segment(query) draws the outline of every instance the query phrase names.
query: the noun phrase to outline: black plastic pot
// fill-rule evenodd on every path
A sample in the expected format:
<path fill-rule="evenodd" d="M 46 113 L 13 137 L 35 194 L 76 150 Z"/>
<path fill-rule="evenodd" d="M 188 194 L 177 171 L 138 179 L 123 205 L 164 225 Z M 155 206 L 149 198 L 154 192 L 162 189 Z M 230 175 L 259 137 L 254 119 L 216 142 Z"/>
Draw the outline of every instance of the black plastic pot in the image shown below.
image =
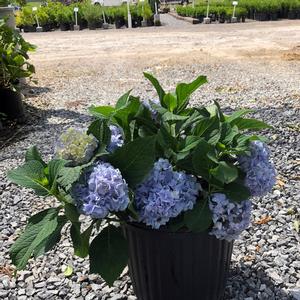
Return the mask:
<path fill-rule="evenodd" d="M 269 19 L 273 21 L 279 20 L 278 19 L 278 13 L 277 12 L 273 12 L 269 14 Z"/>
<path fill-rule="evenodd" d="M 288 19 L 297 19 L 297 11 L 295 10 L 290 10 L 288 13 Z"/>
<path fill-rule="evenodd" d="M 180 232 L 176 233 L 160 230 L 154 230 L 146 228 L 133 224 L 127 224 L 124 226 L 129 249 L 129 269 L 135 293 L 139 300 L 221 300 L 224 293 L 231 258 L 233 243 L 219 240 L 207 233 L 194 233 Z"/>
<path fill-rule="evenodd" d="M 60 30 L 62 31 L 66 31 L 70 30 L 70 24 L 68 23 L 61 23 L 60 26 Z"/>
<path fill-rule="evenodd" d="M 36 32 L 36 27 L 33 25 L 24 25 L 23 28 L 24 32 Z"/>
<path fill-rule="evenodd" d="M 255 16 L 255 20 L 260 21 L 268 21 L 269 19 L 269 17 L 267 13 L 263 12 L 256 12 Z"/>
<path fill-rule="evenodd" d="M 25 114 L 24 108 L 22 102 L 22 98 L 20 93 L 12 91 L 12 90 L 5 88 L 0 88 L 0 112 L 5 114 L 8 119 L 23 119 Z"/>

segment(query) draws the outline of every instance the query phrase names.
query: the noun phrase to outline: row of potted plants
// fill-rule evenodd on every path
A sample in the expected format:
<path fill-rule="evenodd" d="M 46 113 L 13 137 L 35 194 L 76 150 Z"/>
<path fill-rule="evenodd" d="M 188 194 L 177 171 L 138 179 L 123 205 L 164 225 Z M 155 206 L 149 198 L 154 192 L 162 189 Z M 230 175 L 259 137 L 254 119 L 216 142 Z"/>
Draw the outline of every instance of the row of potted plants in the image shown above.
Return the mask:
<path fill-rule="evenodd" d="M 259 21 L 276 20 L 279 18 L 283 18 L 294 19 L 300 18 L 300 0 L 240 0 L 239 5 L 246 8 L 248 12 L 248 18 L 255 19 Z"/>
<path fill-rule="evenodd" d="M 283 18 L 294 19 L 300 18 L 300 0 L 240 0 L 236 9 L 236 16 L 242 18 L 246 17 L 250 19 L 254 19 L 259 21 L 276 20 L 279 18 Z M 222 16 L 220 19 L 222 23 L 225 15 L 225 20 L 230 21 L 232 14 L 233 9 L 232 2 L 228 0 L 223 1 L 217 0 L 211 0 L 209 12 L 210 10 L 211 17 Z M 192 17 L 197 18 L 201 21 L 204 14 L 206 17 L 207 1 L 202 0 L 198 0 L 196 7 L 188 6 L 186 9 L 181 7 L 177 7 L 177 12 L 179 15 Z"/>
<path fill-rule="evenodd" d="M 227 22 L 231 22 L 231 20 L 233 13 L 233 7 L 223 6 L 219 5 L 214 6 L 214 5 L 209 7 L 209 17 L 210 17 L 212 21 L 217 21 L 221 23 Z M 189 6 L 177 6 L 176 9 L 178 15 L 186 17 L 190 17 L 198 19 L 201 23 L 206 16 L 207 12 L 207 7 L 205 6 L 200 5 L 195 7 Z M 243 23 L 245 20 L 246 15 L 247 17 L 247 10 L 244 8 L 237 7 L 235 12 L 235 16 L 237 17 L 238 22 L 242 21 Z"/>
<path fill-rule="evenodd" d="M 78 7 L 78 24 L 81 29 L 87 28 L 94 29 L 102 27 L 103 23 L 115 24 L 116 28 L 119 28 L 123 26 L 127 26 L 127 6 L 125 5 L 114 7 L 102 7 L 99 5 L 94 5 L 89 2 L 75 3 L 68 6 L 61 4 L 63 3 L 48 1 L 46 5 L 38 8 L 37 11 L 33 11 L 31 7 L 25 7 L 17 13 L 16 20 L 17 27 L 24 29 L 25 32 L 31 31 L 35 31 L 37 24 L 36 18 L 38 20 L 40 25 L 44 31 L 48 31 L 59 28 L 63 31 L 72 29 L 75 23 L 74 7 Z M 132 18 L 132 23 L 133 27 L 140 27 L 143 20 L 147 21 L 147 25 L 153 25 L 153 13 L 148 3 L 138 4 L 129 6 Z"/>

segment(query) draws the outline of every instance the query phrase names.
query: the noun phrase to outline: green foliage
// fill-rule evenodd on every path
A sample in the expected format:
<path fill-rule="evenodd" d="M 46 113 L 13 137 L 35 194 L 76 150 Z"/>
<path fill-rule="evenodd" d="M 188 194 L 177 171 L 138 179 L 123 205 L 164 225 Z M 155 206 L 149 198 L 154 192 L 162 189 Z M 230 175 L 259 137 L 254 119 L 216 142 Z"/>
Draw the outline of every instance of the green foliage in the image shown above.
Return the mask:
<path fill-rule="evenodd" d="M 60 231 L 65 223 L 65 218 L 58 216 L 59 209 L 51 208 L 38 213 L 30 218 L 24 232 L 17 240 L 12 247 L 10 251 L 10 255 L 13 263 L 17 268 L 18 270 L 23 269 L 26 265 L 30 257 L 33 255 L 37 256 L 42 254 L 43 252 L 52 248 L 60 238 Z"/>
<path fill-rule="evenodd" d="M 0 88 L 9 88 L 15 90 L 17 86 L 19 79 L 28 77 L 30 78 L 35 71 L 34 66 L 28 62 L 28 52 L 34 50 L 35 46 L 25 41 L 23 37 L 18 33 L 10 28 L 5 24 L 4 20 L 0 20 Z"/>
<path fill-rule="evenodd" d="M 91 244 L 89 253 L 90 257 L 90 272 L 100 274 L 103 279 L 111 286 L 116 279 L 120 276 L 123 270 L 127 264 L 128 259 L 127 248 L 127 243 L 123 235 L 122 231 L 120 227 L 108 226 L 103 229 L 97 237 L 93 240 Z"/>
<path fill-rule="evenodd" d="M 158 158 L 167 158 L 175 170 L 184 171 L 195 176 L 203 189 L 193 208 L 181 214 L 167 223 L 166 229 L 175 231 L 180 230 L 198 232 L 208 231 L 212 224 L 212 216 L 209 206 L 210 196 L 215 193 L 224 193 L 233 203 L 249 199 L 250 193 L 243 183 L 245 175 L 237 162 L 237 155 L 248 154 L 250 141 L 263 139 L 250 132 L 270 128 L 270 126 L 261 121 L 249 118 L 250 110 L 241 110 L 228 115 L 224 114 L 216 100 L 212 105 L 204 107 L 190 107 L 189 102 L 190 98 L 206 81 L 206 76 L 199 76 L 189 83 L 179 83 L 173 91 L 166 91 L 153 75 L 145 73 L 146 77 L 157 92 L 161 105 L 151 104 L 151 109 L 137 97 L 131 96 L 131 90 L 122 95 L 113 106 L 93 106 L 88 109 L 93 118 L 87 132 L 97 138 L 99 146 L 88 163 L 73 167 L 67 167 L 68 161 L 54 158 L 46 163 L 35 146 L 27 151 L 24 164 L 8 173 L 8 177 L 11 181 L 24 187 L 33 189 L 39 196 L 55 196 L 61 206 L 43 211 L 29 219 L 27 227 L 11 249 L 11 259 L 18 269 L 23 269 L 31 256 L 37 256 L 52 248 L 59 240 L 62 227 L 68 222 L 75 255 L 83 258 L 89 255 L 91 272 L 100 274 L 108 284 L 112 285 L 127 264 L 127 246 L 121 227 L 114 226 L 133 219 L 138 220 L 137 208 L 135 207 L 134 190 L 147 176 Z M 82 224 L 78 207 L 82 204 L 75 202 L 72 198 L 74 191 L 72 187 L 75 182 L 86 183 L 89 172 L 100 159 L 119 169 L 129 188 L 129 205 L 125 210 L 112 213 L 105 217 L 105 222 L 92 218 L 88 224 Z M 105 149 L 111 140 L 110 124 L 120 126 L 124 133 L 124 145 L 110 153 Z"/>
<path fill-rule="evenodd" d="M 0 0 L 0 7 L 7 7 L 9 3 L 9 1 L 7 0 Z"/>

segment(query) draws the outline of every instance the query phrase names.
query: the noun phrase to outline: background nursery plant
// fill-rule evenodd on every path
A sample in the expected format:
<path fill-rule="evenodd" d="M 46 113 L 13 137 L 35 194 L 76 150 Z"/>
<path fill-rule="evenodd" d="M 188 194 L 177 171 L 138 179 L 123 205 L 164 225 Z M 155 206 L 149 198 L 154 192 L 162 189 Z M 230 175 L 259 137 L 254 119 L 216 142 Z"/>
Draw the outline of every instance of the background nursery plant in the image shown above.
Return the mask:
<path fill-rule="evenodd" d="M 217 102 L 208 107 L 189 107 L 189 99 L 192 93 L 206 82 L 206 77 L 200 76 L 189 84 L 183 83 L 178 84 L 174 93 L 165 92 L 157 80 L 152 75 L 145 73 L 145 77 L 152 83 L 158 94 L 158 99 L 143 101 L 127 92 L 117 102 L 115 106 L 92 106 L 89 110 L 94 119 L 87 129 L 68 128 L 59 138 L 56 147 L 56 154 L 50 162 L 45 162 L 35 146 L 27 151 L 24 164 L 7 175 L 15 183 L 34 190 L 40 196 L 53 196 L 57 198 L 57 206 L 42 211 L 30 218 L 24 231 L 11 248 L 11 259 L 18 269 L 23 269 L 32 256 L 36 257 L 50 250 L 59 242 L 62 228 L 69 222 L 75 255 L 82 257 L 89 256 L 91 273 L 99 273 L 111 286 L 128 263 L 128 253 L 130 258 L 129 268 L 133 279 L 141 277 L 136 275 L 135 249 L 132 242 L 133 230 L 145 238 L 153 234 L 162 237 L 177 238 L 181 246 L 180 237 L 190 236 L 194 240 L 200 235 L 202 245 L 222 245 L 230 261 L 233 240 L 238 238 L 239 234 L 249 226 L 251 213 L 251 197 L 264 195 L 271 190 L 275 182 L 275 170 L 269 159 L 269 153 L 263 137 L 251 134 L 251 131 L 271 128 L 262 121 L 244 117 L 252 111 L 245 109 L 228 115 L 223 113 Z M 139 299 L 162 299 L 155 297 L 140 297 L 143 283 L 132 282 Z M 222 274 L 226 276 L 229 263 L 227 257 L 224 269 Z M 218 293 L 223 294 L 224 283 L 220 283 Z M 79 215 L 86 215 L 83 223 Z M 219 295 L 204 299 L 218 299 Z"/>

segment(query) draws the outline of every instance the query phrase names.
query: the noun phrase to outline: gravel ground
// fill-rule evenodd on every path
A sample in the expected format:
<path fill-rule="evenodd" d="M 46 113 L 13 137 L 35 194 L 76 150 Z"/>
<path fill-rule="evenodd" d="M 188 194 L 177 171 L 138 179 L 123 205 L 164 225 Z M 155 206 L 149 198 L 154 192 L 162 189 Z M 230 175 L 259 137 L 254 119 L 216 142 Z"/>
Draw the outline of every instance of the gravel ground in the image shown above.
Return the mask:
<path fill-rule="evenodd" d="M 211 103 L 213 99 L 218 99 L 223 107 L 229 110 L 243 107 L 256 109 L 254 116 L 260 118 L 274 126 L 274 130 L 265 132 L 270 139 L 272 157 L 278 171 L 278 182 L 272 193 L 261 199 L 257 199 L 253 212 L 252 227 L 243 234 L 235 243 L 230 274 L 226 289 L 225 299 L 300 299 L 300 243 L 299 234 L 292 225 L 299 215 L 300 187 L 299 181 L 300 161 L 300 103 L 300 64 L 298 59 L 283 61 L 277 55 L 267 58 L 256 55 L 243 60 L 215 57 L 208 53 L 194 54 L 192 47 L 185 47 L 185 56 L 173 52 L 171 58 L 153 56 L 153 60 L 135 54 L 133 47 L 126 55 L 111 54 L 114 60 L 107 60 L 107 56 L 101 58 L 98 54 L 86 61 L 85 54 L 76 52 L 81 45 L 60 38 L 58 32 L 39 36 L 26 35 L 38 45 L 40 50 L 32 57 L 37 69 L 38 86 L 30 86 L 27 91 L 27 108 L 31 116 L 27 124 L 20 126 L 13 137 L 1 144 L 0 161 L 0 251 L 4 254 L 0 256 L 0 299 L 94 299 L 131 300 L 135 299 L 127 272 L 110 289 L 97 275 L 89 275 L 87 261 L 73 257 L 70 241 L 65 235 L 59 246 L 46 256 L 31 262 L 25 271 L 20 271 L 15 279 L 11 276 L 13 271 L 8 255 L 8 250 L 20 231 L 24 226 L 29 215 L 56 203 L 54 199 L 45 199 L 38 197 L 28 190 L 19 188 L 7 181 L 5 175 L 6 171 L 22 163 L 25 150 L 31 145 L 36 144 L 47 159 L 53 155 L 53 146 L 58 134 L 69 126 L 88 123 L 89 118 L 85 108 L 91 104 L 112 103 L 123 92 L 134 87 L 133 93 L 145 98 L 153 97 L 154 93 L 151 87 L 142 77 L 142 70 L 153 72 L 162 82 L 164 87 L 171 89 L 179 81 L 189 81 L 201 74 L 208 75 L 209 83 L 197 92 L 192 99 L 192 103 L 201 105 Z M 68 264 L 74 268 L 73 276 L 64 277 L 63 270 Z M 153 39 L 161 44 L 160 36 L 154 37 L 148 28 L 151 38 L 146 45 L 150 50 Z M 95 35 L 88 33 L 85 45 L 93 45 Z M 67 49 L 67 53 L 77 53 L 72 59 L 66 59 L 62 49 Z M 139 30 L 130 34 L 138 39 L 145 34 Z M 231 35 L 230 30 L 227 35 L 223 33 L 224 38 Z M 87 47 L 91 54 L 93 47 Z M 283 49 L 278 46 L 274 51 Z M 153 53 L 149 50 L 149 58 Z M 287 49 L 292 45 L 286 45 Z"/>

